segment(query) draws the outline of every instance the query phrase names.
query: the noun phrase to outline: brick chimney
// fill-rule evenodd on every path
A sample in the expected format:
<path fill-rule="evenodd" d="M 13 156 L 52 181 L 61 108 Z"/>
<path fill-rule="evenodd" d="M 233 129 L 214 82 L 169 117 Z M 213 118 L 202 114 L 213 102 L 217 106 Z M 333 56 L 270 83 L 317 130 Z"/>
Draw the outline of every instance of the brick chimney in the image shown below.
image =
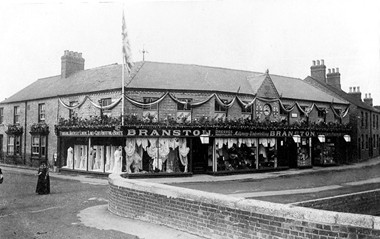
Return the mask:
<path fill-rule="evenodd" d="M 370 106 L 372 107 L 373 105 L 373 100 L 371 96 L 371 93 L 369 93 L 367 94 L 369 95 L 365 94 L 364 102 Z"/>
<path fill-rule="evenodd" d="M 326 83 L 326 67 L 324 64 L 324 60 L 315 60 L 314 59 L 313 64 L 311 67 L 311 77 L 317 80 L 322 83 Z"/>
<path fill-rule="evenodd" d="M 84 70 L 84 63 L 85 61 L 83 57 L 82 59 L 82 53 L 75 52 L 67 50 L 66 51 L 65 49 L 64 54 L 61 58 L 61 78 L 66 78 L 73 74 L 73 73 Z"/>
<path fill-rule="evenodd" d="M 339 68 L 334 69 L 334 68 L 332 69 L 328 69 L 328 70 L 327 76 L 326 83 L 338 89 L 341 89 L 340 78 Z"/>
<path fill-rule="evenodd" d="M 353 97 L 361 101 L 362 100 L 361 97 L 360 87 L 358 86 L 356 87 L 349 87 L 349 91 L 348 94 L 349 94 Z"/>

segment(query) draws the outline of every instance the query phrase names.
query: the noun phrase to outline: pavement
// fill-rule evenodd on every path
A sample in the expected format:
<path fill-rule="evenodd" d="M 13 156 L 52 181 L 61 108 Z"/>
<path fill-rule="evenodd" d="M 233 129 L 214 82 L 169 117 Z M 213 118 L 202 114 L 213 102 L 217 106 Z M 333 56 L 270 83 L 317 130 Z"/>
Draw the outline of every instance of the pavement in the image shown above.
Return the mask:
<path fill-rule="evenodd" d="M 198 239 L 202 237 L 181 231 L 172 229 L 168 227 L 122 217 L 113 214 L 108 211 L 108 204 L 105 204 L 87 208 L 81 211 L 77 215 L 79 219 L 85 226 L 92 227 L 102 230 L 114 230 L 136 236 L 136 238 L 158 238 Z M 330 167 L 315 167 L 308 169 L 291 169 L 283 171 L 261 173 L 249 174 L 241 174 L 221 176 L 201 175 L 194 175 L 190 177 L 151 178 L 141 178 L 136 180 L 142 181 L 175 185 L 177 183 L 206 182 L 215 182 L 237 180 L 259 180 L 269 178 L 274 178 L 289 175 L 297 175 L 312 174 L 317 172 L 346 170 L 358 168 L 368 167 L 380 164 L 380 156 L 360 163 Z M 95 185 L 108 185 L 108 181 L 106 176 L 98 176 L 82 174 L 77 174 L 62 172 L 55 173 L 51 172 L 49 177 L 67 180 L 76 180 L 85 183 Z M 260 196 L 281 195 L 305 193 L 317 192 L 325 190 L 330 190 L 340 186 L 334 185 L 327 185 L 322 187 L 301 189 L 282 190 L 278 191 L 255 192 L 248 194 L 235 194 L 229 196 L 249 197 Z M 23 166 L 0 164 L 0 169 L 21 172 L 27 174 L 36 174 L 37 169 Z M 367 180 L 347 183 L 351 185 L 359 185 L 369 183 L 380 183 L 380 177 Z M 145 228 L 151 228 L 148 230 Z"/>

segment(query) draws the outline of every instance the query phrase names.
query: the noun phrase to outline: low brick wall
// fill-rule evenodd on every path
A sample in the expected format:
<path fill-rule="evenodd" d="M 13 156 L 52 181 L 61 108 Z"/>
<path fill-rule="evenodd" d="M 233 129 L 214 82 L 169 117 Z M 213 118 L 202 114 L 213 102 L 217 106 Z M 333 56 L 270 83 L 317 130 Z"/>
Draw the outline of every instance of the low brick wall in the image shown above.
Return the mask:
<path fill-rule="evenodd" d="M 296 204 L 297 206 L 308 207 L 316 209 L 320 209 L 340 212 L 355 213 L 371 215 L 380 215 L 380 189 L 375 190 L 371 190 L 363 192 L 349 194 L 331 197 L 316 200 L 312 200 L 299 203 Z"/>
<path fill-rule="evenodd" d="M 326 211 L 290 205 L 286 205 L 241 198 L 159 184 L 123 178 L 116 174 L 110 174 L 109 179 L 109 209 L 112 213 L 122 216 L 163 225 L 209 238 L 315 238 L 326 239 L 335 238 L 380 238 L 380 217 Z"/>

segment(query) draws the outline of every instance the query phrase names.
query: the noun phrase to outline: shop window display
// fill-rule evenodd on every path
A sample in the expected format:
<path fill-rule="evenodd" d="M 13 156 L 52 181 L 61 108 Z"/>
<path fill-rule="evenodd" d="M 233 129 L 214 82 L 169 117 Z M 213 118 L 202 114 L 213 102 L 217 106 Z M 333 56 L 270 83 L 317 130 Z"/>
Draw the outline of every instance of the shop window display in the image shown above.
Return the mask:
<path fill-rule="evenodd" d="M 276 139 L 274 138 L 261 138 L 257 141 L 259 141 L 258 152 L 258 167 L 259 169 L 268 168 L 277 168 L 277 156 Z"/>
<path fill-rule="evenodd" d="M 306 167 L 311 166 L 310 149 L 310 145 L 309 147 L 310 142 L 308 138 L 301 138 L 301 142 L 299 146 L 298 146 L 297 165 L 299 167 Z"/>
<path fill-rule="evenodd" d="M 217 167 L 217 171 L 227 171 L 240 170 L 255 169 L 257 160 L 256 154 L 257 144 L 257 139 L 247 138 L 215 138 L 216 153 Z"/>
<path fill-rule="evenodd" d="M 173 173 L 188 172 L 188 154 L 190 150 L 187 146 L 187 140 L 184 138 L 139 138 L 135 139 L 130 139 L 132 145 L 128 147 L 127 160 L 127 172 L 132 173 L 140 172 L 144 173 L 148 172 L 153 173 L 165 172 L 166 173 Z M 130 149 L 134 147 L 134 151 Z"/>

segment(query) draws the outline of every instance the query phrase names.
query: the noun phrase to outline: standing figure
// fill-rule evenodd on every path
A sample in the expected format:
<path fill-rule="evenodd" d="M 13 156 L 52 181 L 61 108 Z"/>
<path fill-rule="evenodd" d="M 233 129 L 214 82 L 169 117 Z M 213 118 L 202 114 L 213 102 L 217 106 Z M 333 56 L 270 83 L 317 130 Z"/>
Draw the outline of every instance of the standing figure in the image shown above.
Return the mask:
<path fill-rule="evenodd" d="M 118 146 L 120 147 L 114 152 L 114 166 L 112 172 L 115 173 L 121 173 L 122 171 L 122 157 L 123 159 L 122 152 L 122 146 Z"/>
<path fill-rule="evenodd" d="M 40 166 L 37 174 L 38 176 L 38 180 L 36 189 L 36 193 L 41 194 L 49 194 L 50 192 L 50 184 L 49 171 L 45 162 L 42 162 Z"/>
<path fill-rule="evenodd" d="M 0 167 L 0 184 L 3 183 L 3 175 Z"/>

